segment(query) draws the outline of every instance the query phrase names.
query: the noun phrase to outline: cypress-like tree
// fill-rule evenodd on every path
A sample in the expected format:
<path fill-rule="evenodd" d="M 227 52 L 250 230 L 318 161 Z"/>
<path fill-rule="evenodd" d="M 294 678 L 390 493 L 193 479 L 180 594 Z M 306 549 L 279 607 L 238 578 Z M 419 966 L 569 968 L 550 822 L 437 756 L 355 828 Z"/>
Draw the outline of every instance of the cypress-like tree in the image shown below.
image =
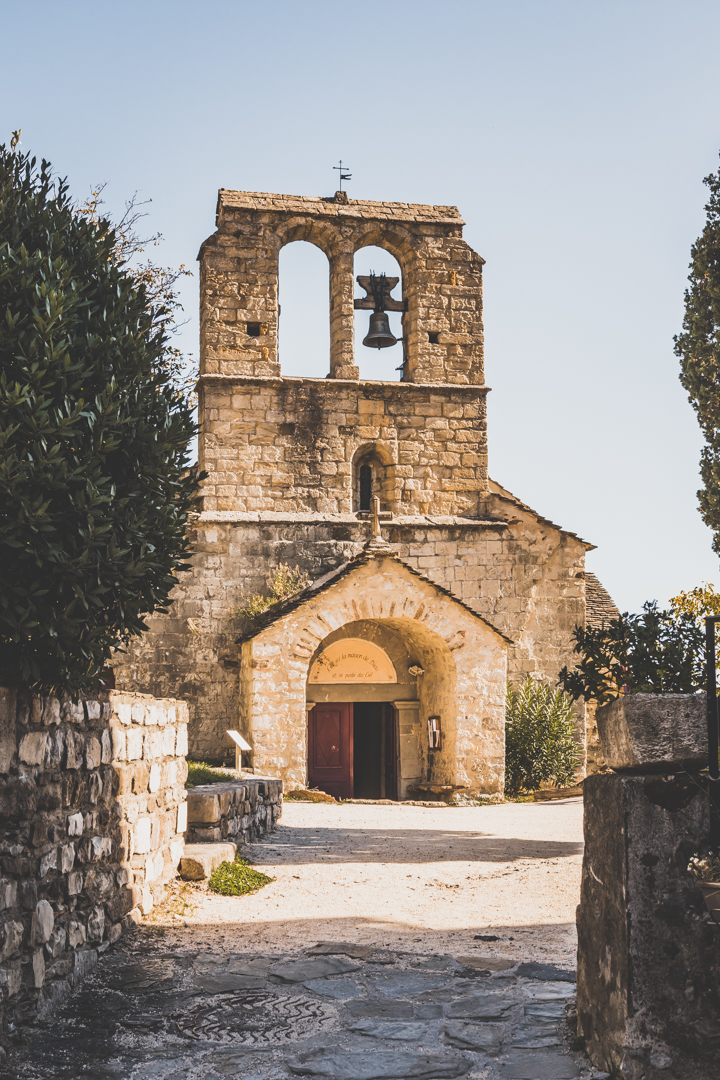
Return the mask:
<path fill-rule="evenodd" d="M 698 493 L 701 515 L 714 534 L 713 549 L 720 554 L 720 170 L 704 178 L 711 195 L 706 207 L 706 223 L 702 233 L 692 248 L 688 289 L 685 294 L 685 313 L 682 333 L 675 338 L 675 351 L 681 362 L 681 381 L 697 414 L 706 445 L 702 450 L 700 471 L 703 486 Z"/>
<path fill-rule="evenodd" d="M 99 674 L 114 649 L 145 629 L 144 616 L 164 608 L 187 556 L 186 524 L 199 480 L 189 467 L 188 444 L 196 429 L 191 405 L 174 380 L 167 335 L 168 311 L 118 257 L 117 237 L 110 223 L 81 212 L 70 200 L 67 183 L 53 177 L 50 165 L 0 145 L 0 683 L 75 694 L 97 688 Z"/>

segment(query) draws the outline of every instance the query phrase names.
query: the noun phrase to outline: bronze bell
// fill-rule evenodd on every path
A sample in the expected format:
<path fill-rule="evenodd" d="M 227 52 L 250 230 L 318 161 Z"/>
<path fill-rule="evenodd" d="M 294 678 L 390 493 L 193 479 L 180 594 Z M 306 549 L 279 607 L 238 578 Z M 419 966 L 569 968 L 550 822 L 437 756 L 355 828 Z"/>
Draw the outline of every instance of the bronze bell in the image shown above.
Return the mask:
<path fill-rule="evenodd" d="M 390 328 L 387 313 L 375 311 L 370 315 L 370 324 L 367 336 L 363 340 L 362 344 L 367 347 L 380 349 L 392 346 L 396 344 L 398 339 L 394 336 Z"/>

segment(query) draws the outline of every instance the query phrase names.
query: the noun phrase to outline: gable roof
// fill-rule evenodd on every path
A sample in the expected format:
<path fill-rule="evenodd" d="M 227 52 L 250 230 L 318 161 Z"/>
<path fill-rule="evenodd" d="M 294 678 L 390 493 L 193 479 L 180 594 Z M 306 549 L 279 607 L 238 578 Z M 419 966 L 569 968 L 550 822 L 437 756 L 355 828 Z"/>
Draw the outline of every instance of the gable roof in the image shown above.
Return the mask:
<path fill-rule="evenodd" d="M 584 540 L 576 533 L 563 528 L 540 514 L 506 489 L 496 481 L 489 478 L 489 483 L 491 494 L 515 505 L 520 509 L 530 514 L 541 524 L 551 527 L 559 532 L 576 540 L 585 547 L 587 551 L 595 550 L 596 546 Z"/>
<path fill-rule="evenodd" d="M 360 566 L 369 564 L 375 558 L 389 558 L 398 562 L 405 570 L 460 606 L 509 645 L 513 645 L 514 641 L 443 586 L 435 582 L 424 574 L 401 559 L 392 546 L 383 541 L 370 540 L 357 556 L 313 581 L 302 590 L 286 600 L 274 605 L 253 621 L 236 639 L 237 644 L 250 640 L 268 627 L 314 598 L 330 587 L 349 575 Z"/>

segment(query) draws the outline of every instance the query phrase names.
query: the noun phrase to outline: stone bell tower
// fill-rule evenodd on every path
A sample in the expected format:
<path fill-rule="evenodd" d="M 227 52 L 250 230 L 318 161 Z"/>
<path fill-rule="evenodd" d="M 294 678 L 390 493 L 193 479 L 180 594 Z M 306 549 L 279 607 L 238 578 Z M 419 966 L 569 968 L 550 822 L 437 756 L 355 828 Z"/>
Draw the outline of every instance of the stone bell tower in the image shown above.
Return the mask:
<path fill-rule="evenodd" d="M 375 483 L 385 511 L 395 514 L 478 514 L 480 496 L 487 491 L 482 326 L 481 258 L 462 240 L 462 220 L 455 208 L 345 200 L 282 196 L 220 191 L 216 232 L 201 249 L 201 466 L 210 474 L 204 488 L 204 509 L 227 512 L 276 511 L 336 516 L 357 513 L 358 461 L 373 458 Z M 327 253 L 330 272 L 330 356 L 327 380 L 283 378 L 278 353 L 278 258 L 282 246 L 296 240 L 310 241 Z M 403 311 L 403 376 L 400 382 L 361 382 L 353 353 L 354 306 L 372 306 L 372 301 L 354 301 L 353 258 L 359 248 L 380 245 L 397 258 L 402 270 L 402 298 L 389 296 L 388 308 Z"/>
<path fill-rule="evenodd" d="M 189 700 L 191 753 L 215 760 L 229 749 L 225 728 L 238 728 L 286 776 L 300 777 L 307 733 L 302 702 L 311 699 L 313 658 L 337 635 L 370 641 L 396 657 L 403 701 L 381 687 L 365 691 L 414 721 L 399 721 L 398 746 L 409 739 L 419 771 L 427 767 L 425 721 L 443 717 L 444 756 L 433 768 L 450 782 L 496 790 L 502 785 L 504 666 L 515 681 L 530 673 L 553 683 L 562 665 L 572 662 L 573 628 L 585 621 L 584 541 L 548 521 L 488 478 L 482 319 L 482 260 L 462 238 L 463 221 L 455 207 L 350 200 L 344 192 L 324 198 L 220 190 L 216 231 L 200 248 L 200 282 L 199 465 L 208 474 L 202 485 L 202 510 L 192 525 L 193 569 L 179 582 L 170 613 L 149 619 L 149 632 L 116 659 L 117 685 Z M 329 259 L 330 354 L 325 378 L 287 377 L 278 350 L 278 270 L 280 249 L 298 239 L 318 246 Z M 354 352 L 355 308 L 402 312 L 402 378 L 394 381 L 361 380 Z M 298 618 L 297 640 L 287 637 L 291 621 L 266 626 L 252 643 L 237 611 L 251 594 L 266 593 L 268 575 L 282 563 L 305 571 L 311 583 Z M 402 286 L 386 279 L 379 303 L 377 281 L 359 280 L 367 296 L 355 300 L 354 255 L 366 245 L 386 248 L 402 267 Z M 393 550 L 384 562 L 362 563 L 372 537 L 372 497 L 380 498 L 382 541 Z M 382 577 L 387 613 L 362 606 Z M 417 588 L 427 590 L 414 615 L 397 615 Z M 495 643 L 482 661 L 483 633 Z M 442 618 L 443 628 L 430 630 L 423 620 Z M 279 695 L 275 712 L 267 705 L 269 692 Z M 578 738 L 584 746 L 584 725 L 578 717 Z M 343 582 L 326 586 L 337 573 Z"/>

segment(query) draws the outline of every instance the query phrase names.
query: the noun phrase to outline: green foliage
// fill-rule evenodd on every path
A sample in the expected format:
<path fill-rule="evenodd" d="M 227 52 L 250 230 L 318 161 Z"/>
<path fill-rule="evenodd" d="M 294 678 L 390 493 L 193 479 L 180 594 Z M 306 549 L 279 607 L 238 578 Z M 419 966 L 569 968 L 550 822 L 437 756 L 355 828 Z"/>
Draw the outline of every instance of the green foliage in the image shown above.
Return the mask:
<path fill-rule="evenodd" d="M 553 689 L 528 677 L 519 689 L 508 684 L 506 703 L 506 793 L 511 795 L 538 790 L 542 785 L 565 787 L 574 784 L 576 772 L 582 760 L 576 739 L 572 700 L 561 691 Z"/>
<path fill-rule="evenodd" d="M 697 854 L 691 857 L 687 869 L 696 879 L 702 882 L 713 883 L 720 883 L 720 857 L 711 852 L 709 852 L 703 855 Z"/>
<path fill-rule="evenodd" d="M 703 179 L 711 194 L 706 207 L 706 223 L 703 232 L 691 249 L 689 286 L 685 294 L 685 313 L 682 333 L 675 338 L 675 351 L 680 360 L 681 372 L 680 379 L 696 412 L 705 441 L 701 456 L 701 476 L 704 487 L 698 492 L 701 516 L 714 533 L 713 549 L 720 554 L 720 170 Z"/>
<path fill-rule="evenodd" d="M 293 569 L 282 563 L 272 570 L 267 580 L 269 594 L 265 596 L 257 594 L 253 595 L 237 610 L 237 614 L 244 619 L 252 620 L 262 614 L 270 608 L 304 589 L 309 581 L 308 575 L 297 566 Z"/>
<path fill-rule="evenodd" d="M 705 628 L 695 615 L 682 610 L 659 610 L 655 601 L 644 603 L 642 614 L 632 615 L 626 613 L 599 629 L 576 627 L 574 652 L 580 657 L 573 671 L 564 666 L 557 682 L 574 698 L 596 699 L 601 704 L 611 701 L 623 692 L 668 693 L 693 693 L 703 688 L 705 677 Z"/>
<path fill-rule="evenodd" d="M 689 616 L 701 620 L 708 615 L 720 615 L 720 596 L 712 584 L 705 582 L 701 585 L 691 590 L 683 591 L 675 597 L 671 598 L 670 603 L 674 616 Z"/>
<path fill-rule="evenodd" d="M 204 762 L 199 762 L 187 760 L 188 774 L 185 787 L 190 788 L 201 785 L 223 783 L 237 777 L 237 774 L 233 772 L 224 772 L 214 768 L 210 765 Z"/>
<path fill-rule="evenodd" d="M 211 874 L 208 885 L 209 889 L 213 892 L 228 896 L 249 894 L 255 892 L 275 879 L 255 870 L 249 865 L 248 860 L 237 856 L 234 862 L 227 861 L 220 864 Z"/>
<path fill-rule="evenodd" d="M 66 182 L 52 178 L 50 165 L 0 146 L 0 556 L 4 582 L 0 598 L 0 683 L 22 683 L 36 690 L 77 693 L 98 688 L 98 675 L 114 649 L 145 629 L 144 616 L 163 609 L 189 552 L 185 528 L 199 479 L 188 467 L 187 447 L 195 429 L 191 405 L 175 384 L 166 357 L 169 312 L 151 300 L 146 287 L 122 264 L 110 222 L 83 214 L 71 204 Z"/>

